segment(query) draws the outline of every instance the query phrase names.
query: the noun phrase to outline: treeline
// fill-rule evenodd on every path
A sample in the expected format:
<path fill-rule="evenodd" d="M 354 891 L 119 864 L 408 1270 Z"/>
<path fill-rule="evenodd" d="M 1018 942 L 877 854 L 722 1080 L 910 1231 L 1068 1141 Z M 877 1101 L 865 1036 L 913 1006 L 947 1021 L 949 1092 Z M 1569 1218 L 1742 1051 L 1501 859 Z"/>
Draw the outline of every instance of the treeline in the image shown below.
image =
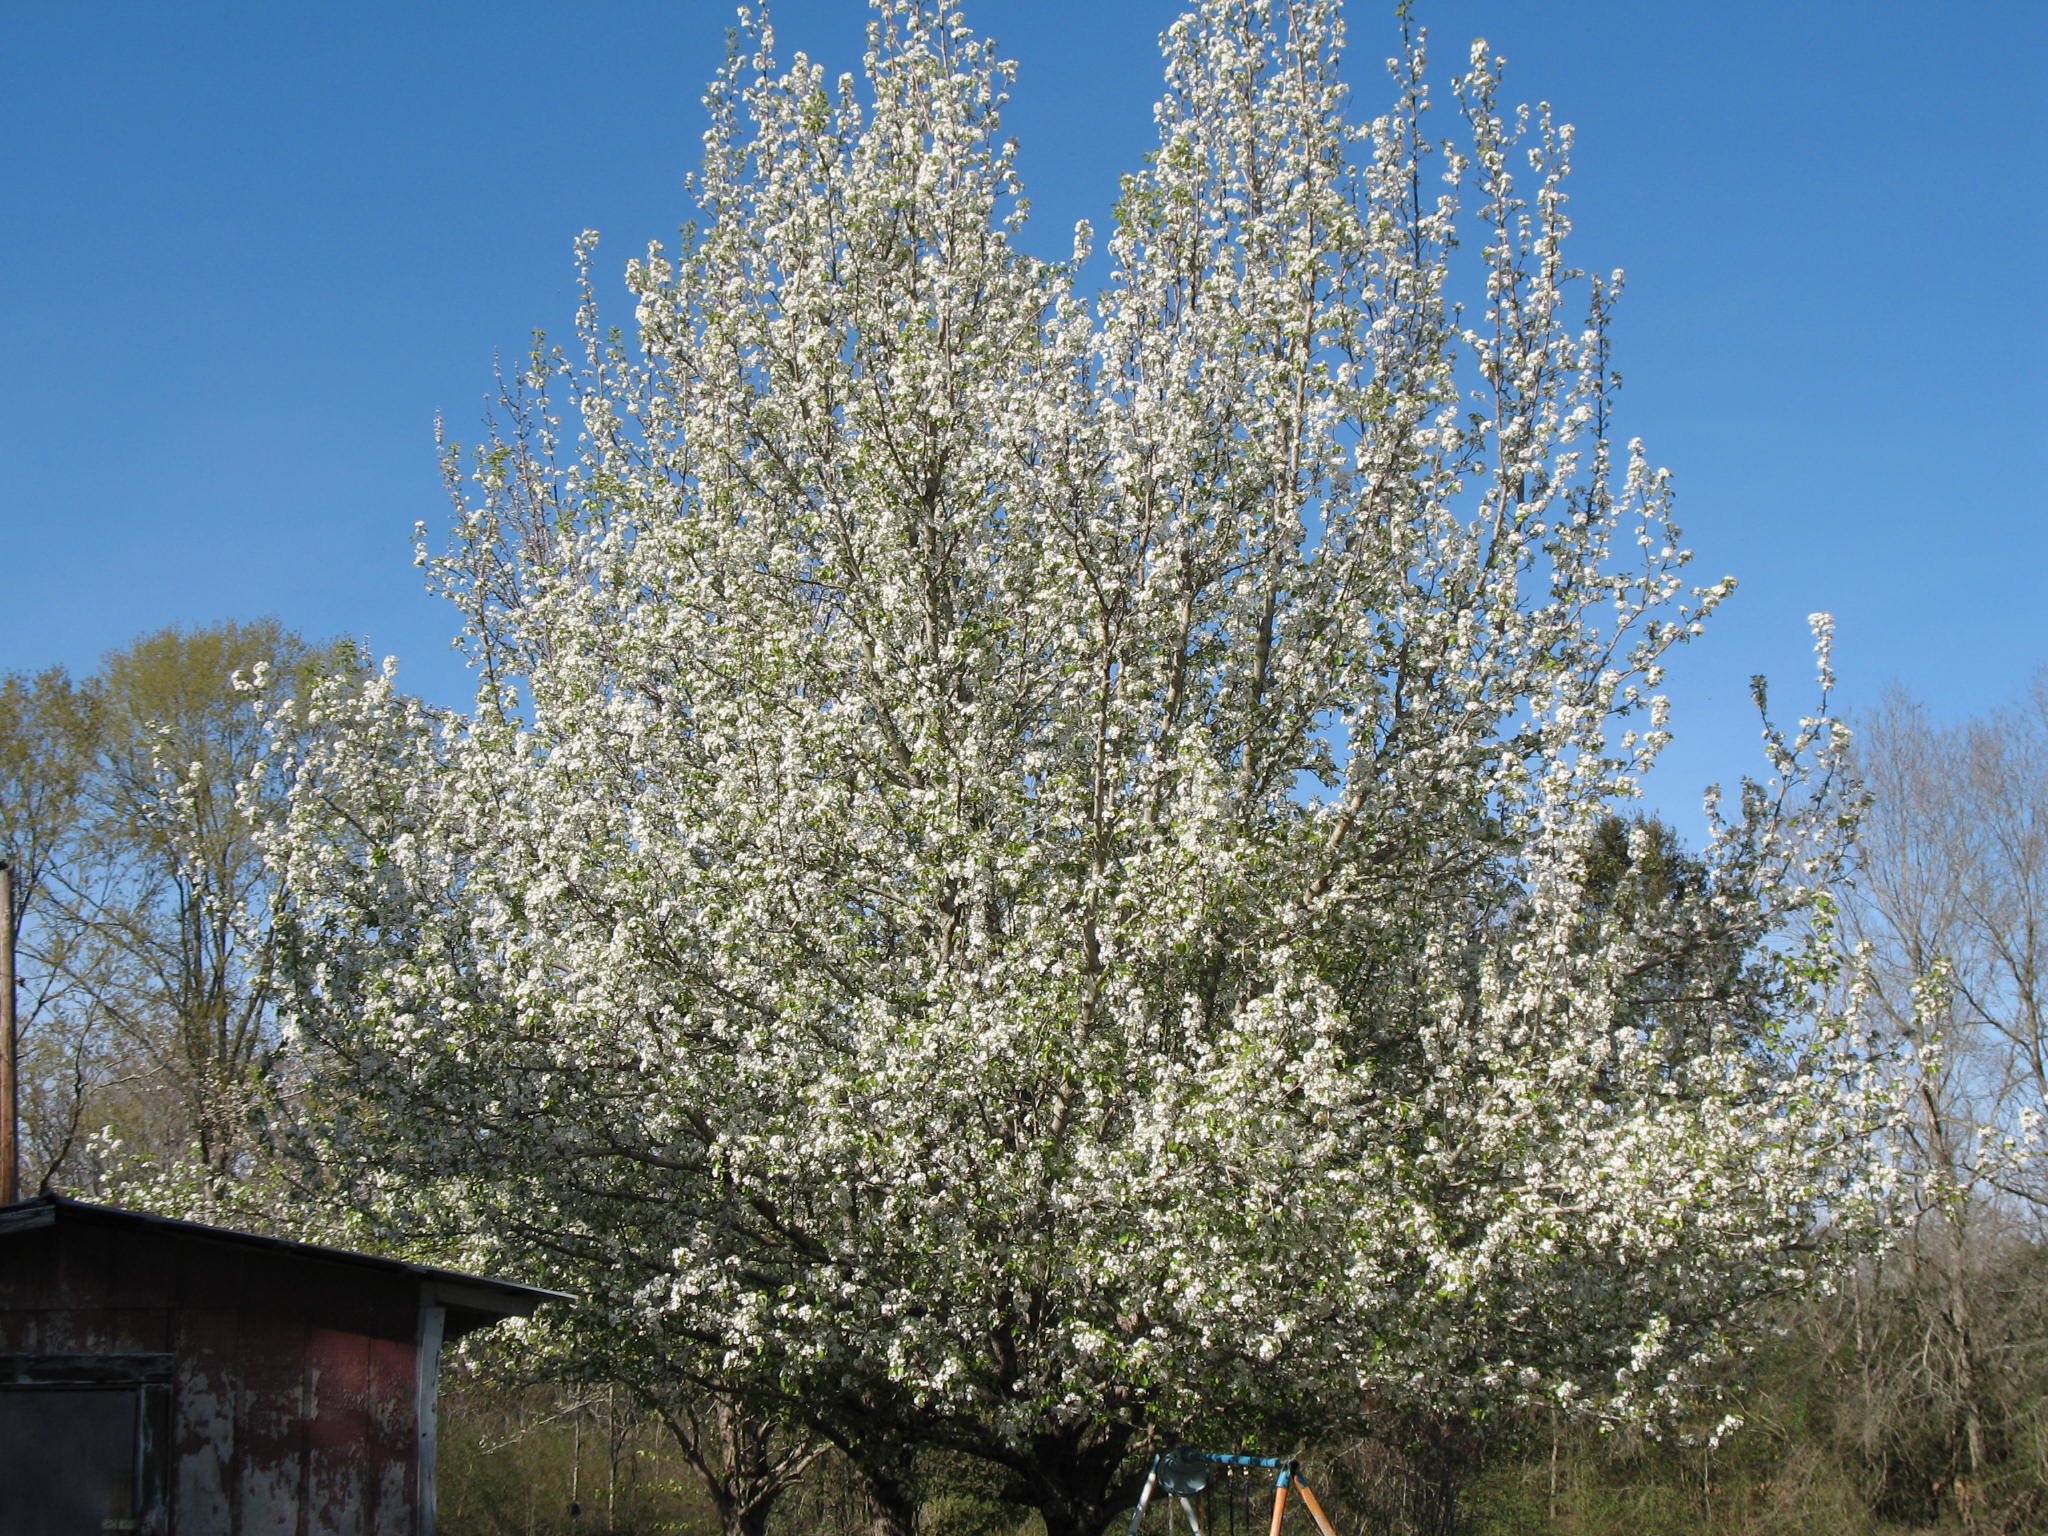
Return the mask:
<path fill-rule="evenodd" d="M 1466 1498 L 1471 1530 L 1486 1532 L 1746 1532 L 1854 1536 L 1933 1531 L 2030 1532 L 2048 1529 L 2048 1254 L 2037 1241 L 1981 1233 L 1963 1281 L 1975 1325 L 1965 1347 L 1958 1336 L 1948 1258 L 1915 1239 L 1831 1296 L 1784 1318 L 1784 1331 L 1731 1375 L 1727 1402 L 1744 1419 L 1740 1430 L 1714 1439 L 1709 1425 L 1656 1441 L 1560 1425 L 1525 1425 L 1511 1452 L 1490 1465 Z"/>
<path fill-rule="evenodd" d="M 1301 1455 L 1342 1529 L 1396 1533 L 1893 1532 L 2048 1530 L 2048 1199 L 2039 1140 L 2048 1076 L 2048 690 L 2039 684 L 2022 706 L 1950 727 L 1896 697 L 1861 722 L 1857 760 L 1868 787 L 1858 879 L 1841 901 L 1840 923 L 1865 956 L 1851 985 L 1912 1081 L 1899 1169 L 1900 1241 L 1826 1297 L 1784 1311 L 1767 1345 L 1724 1370 L 1718 1403 L 1659 1440 L 1547 1417 L 1463 1424 L 1388 1411 L 1347 1444 L 1264 1448 Z M 282 792 L 260 774 L 266 729 L 249 684 L 266 672 L 301 694 L 320 678 L 363 673 L 366 660 L 349 641 L 314 641 L 266 619 L 143 635 L 83 678 L 57 670 L 0 677 L 0 853 L 12 867 L 19 976 L 24 1186 L 304 1229 L 319 1174 L 282 1157 L 276 1131 L 297 1079 L 271 997 L 272 888 L 256 832 Z M 457 1361 L 447 1393 L 442 1509 L 451 1536 L 552 1532 L 860 1533 L 875 1519 L 842 1451 L 760 1413 L 518 1341 Z M 907 1474 L 919 1492 L 921 1531 L 963 1536 L 1030 1531 L 1036 1522 L 978 1464 L 936 1449 Z M 1646 840 L 1616 821 L 1603 856 L 1663 860 L 1650 885 L 1690 878 L 1684 852 L 1664 828 Z M 1220 1502 L 1211 1528 L 1262 1530 L 1263 1513 Z"/>

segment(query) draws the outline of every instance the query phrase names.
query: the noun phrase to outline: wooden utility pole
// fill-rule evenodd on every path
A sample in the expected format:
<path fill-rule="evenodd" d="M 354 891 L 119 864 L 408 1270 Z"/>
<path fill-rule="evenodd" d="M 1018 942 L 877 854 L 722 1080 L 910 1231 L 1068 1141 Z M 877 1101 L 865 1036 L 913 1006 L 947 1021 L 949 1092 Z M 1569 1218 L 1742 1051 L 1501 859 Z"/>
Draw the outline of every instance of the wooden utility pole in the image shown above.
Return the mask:
<path fill-rule="evenodd" d="M 0 1206 L 19 1201 L 18 1089 L 16 1023 L 15 930 L 12 872 L 6 861 L 0 859 Z"/>

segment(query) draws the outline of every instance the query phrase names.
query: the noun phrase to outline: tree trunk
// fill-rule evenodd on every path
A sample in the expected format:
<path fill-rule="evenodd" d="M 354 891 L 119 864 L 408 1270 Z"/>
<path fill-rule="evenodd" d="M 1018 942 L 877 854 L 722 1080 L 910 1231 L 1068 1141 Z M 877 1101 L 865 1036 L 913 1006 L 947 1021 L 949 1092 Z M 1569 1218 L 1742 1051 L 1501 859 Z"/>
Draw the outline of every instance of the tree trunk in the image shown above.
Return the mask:
<path fill-rule="evenodd" d="M 765 1536 L 773 1513 L 783 1491 L 779 1488 L 773 1492 L 757 1498 L 738 1510 L 735 1518 L 725 1525 L 724 1536 Z"/>
<path fill-rule="evenodd" d="M 878 1439 L 842 1446 L 862 1483 L 867 1502 L 869 1536 L 914 1536 L 921 1502 L 913 1449 L 899 1441 Z"/>
<path fill-rule="evenodd" d="M 1057 1434 L 1035 1437 L 1028 1449 L 1004 1460 L 1013 1477 L 1007 1495 L 1011 1501 L 1038 1510 L 1049 1536 L 1100 1536 L 1120 1511 L 1136 1499 L 1140 1477 L 1124 1472 L 1125 1459 L 1134 1430 L 1130 1426 L 1114 1425 L 1107 1428 L 1073 1429 Z"/>
<path fill-rule="evenodd" d="M 1965 1530 L 1977 1530 L 1976 1497 L 1988 1462 L 1977 1364 L 1978 1348 L 1967 1267 L 1969 1258 L 1961 1215 L 1952 1209 L 1947 1217 L 1950 1228 L 1946 1313 L 1951 1334 L 1956 1416 L 1955 1436 L 1961 1441 L 1962 1469 L 1953 1482 L 1954 1503 Z"/>
<path fill-rule="evenodd" d="M 869 1536 L 914 1536 L 920 1504 L 914 1482 L 879 1480 L 864 1474 L 869 1510 Z"/>

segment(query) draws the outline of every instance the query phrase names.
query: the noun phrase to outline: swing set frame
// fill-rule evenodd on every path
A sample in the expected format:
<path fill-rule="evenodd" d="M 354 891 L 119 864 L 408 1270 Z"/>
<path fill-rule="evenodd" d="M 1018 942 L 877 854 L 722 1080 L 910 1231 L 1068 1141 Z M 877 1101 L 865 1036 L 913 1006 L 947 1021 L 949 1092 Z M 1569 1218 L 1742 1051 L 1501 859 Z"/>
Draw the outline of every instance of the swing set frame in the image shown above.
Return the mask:
<path fill-rule="evenodd" d="M 1291 1458 L 1259 1457 L 1231 1453 L 1207 1452 L 1179 1446 L 1154 1456 L 1128 1529 L 1128 1536 L 1136 1536 L 1156 1493 L 1162 1492 L 1179 1503 L 1187 1518 L 1191 1536 L 1210 1536 L 1200 1524 L 1191 1495 L 1206 1490 L 1209 1469 L 1272 1469 L 1274 1498 L 1268 1536 L 1279 1536 L 1290 1491 L 1296 1491 L 1322 1536 L 1336 1536 L 1335 1530 L 1310 1487 L 1302 1480 L 1299 1462 Z"/>

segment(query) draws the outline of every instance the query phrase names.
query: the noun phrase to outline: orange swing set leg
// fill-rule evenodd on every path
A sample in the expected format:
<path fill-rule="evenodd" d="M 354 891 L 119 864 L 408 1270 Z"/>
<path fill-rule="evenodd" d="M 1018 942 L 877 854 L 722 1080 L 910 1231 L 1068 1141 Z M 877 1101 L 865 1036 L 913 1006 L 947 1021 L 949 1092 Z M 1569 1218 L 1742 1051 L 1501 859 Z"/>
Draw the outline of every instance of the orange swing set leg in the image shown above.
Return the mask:
<path fill-rule="evenodd" d="M 1293 1476 L 1276 1484 L 1269 1536 L 1280 1536 L 1289 1489 L 1296 1489 L 1322 1536 L 1336 1536 L 1333 1526 L 1309 1486 Z"/>
<path fill-rule="evenodd" d="M 1309 1486 L 1304 1483 L 1297 1483 L 1301 1497 L 1323 1536 L 1336 1536 L 1335 1531 Z M 1277 1536 L 1277 1510 L 1275 1532 Z"/>

